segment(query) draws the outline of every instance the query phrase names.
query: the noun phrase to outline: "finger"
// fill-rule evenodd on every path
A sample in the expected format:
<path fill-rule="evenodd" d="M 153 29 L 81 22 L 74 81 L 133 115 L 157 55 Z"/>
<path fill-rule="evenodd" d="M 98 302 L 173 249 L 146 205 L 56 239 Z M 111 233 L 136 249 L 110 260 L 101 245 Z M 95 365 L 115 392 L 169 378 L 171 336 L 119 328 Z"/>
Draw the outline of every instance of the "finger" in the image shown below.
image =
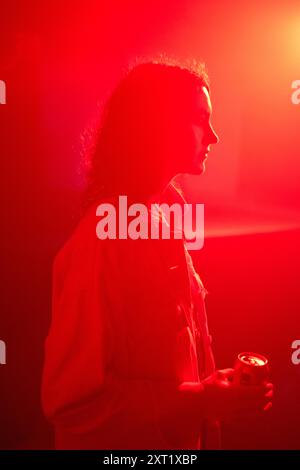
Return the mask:
<path fill-rule="evenodd" d="M 265 394 L 265 397 L 269 398 L 273 398 L 274 393 L 273 390 L 271 390 Z"/>
<path fill-rule="evenodd" d="M 236 388 L 238 396 L 242 399 L 250 399 L 250 400 L 264 396 L 267 391 L 268 393 L 268 389 L 265 386 L 261 385 L 255 386 L 251 386 L 237 385 Z"/>
<path fill-rule="evenodd" d="M 245 402 L 254 406 L 256 406 L 259 408 L 263 408 L 268 402 L 272 401 L 272 396 L 268 396 L 268 394 L 260 396 L 254 396 L 251 400 L 251 398 L 246 399 Z"/>
<path fill-rule="evenodd" d="M 264 396 L 260 398 L 251 399 L 248 399 L 243 402 L 241 402 L 239 406 L 244 410 L 249 409 L 247 410 L 252 410 L 253 412 L 258 411 L 262 411 L 267 404 L 271 401 L 270 398 Z"/>
<path fill-rule="evenodd" d="M 253 396 L 239 397 L 239 398 L 236 402 L 236 408 L 244 411 L 246 410 L 250 410 L 254 412 L 261 410 L 262 411 L 267 404 L 273 399 L 264 395 L 259 395 L 261 396 Z"/>
<path fill-rule="evenodd" d="M 246 419 L 248 423 L 256 423 L 260 420 L 264 420 L 266 416 L 266 413 L 270 412 L 271 408 L 272 408 L 272 404 L 268 404 L 263 408 L 252 410 L 245 410 L 239 414 L 239 419 L 241 419 L 245 422 Z"/>
<path fill-rule="evenodd" d="M 274 385 L 271 383 L 266 383 L 265 386 L 266 390 L 273 390 L 274 389 Z"/>
<path fill-rule="evenodd" d="M 234 419 L 241 421 L 241 420 L 245 421 L 245 418 L 248 422 L 251 421 L 256 422 L 259 417 L 263 416 L 264 412 L 263 409 L 261 409 L 257 410 L 257 408 L 251 409 L 253 408 L 241 408 L 234 413 Z"/>
<path fill-rule="evenodd" d="M 265 411 L 263 412 L 268 412 L 272 407 L 273 406 L 272 402 L 268 402 L 263 409 Z"/>
<path fill-rule="evenodd" d="M 225 379 L 232 380 L 234 375 L 235 370 L 231 368 L 226 368 L 228 369 L 222 369 L 217 371 L 217 375 L 219 379 Z"/>

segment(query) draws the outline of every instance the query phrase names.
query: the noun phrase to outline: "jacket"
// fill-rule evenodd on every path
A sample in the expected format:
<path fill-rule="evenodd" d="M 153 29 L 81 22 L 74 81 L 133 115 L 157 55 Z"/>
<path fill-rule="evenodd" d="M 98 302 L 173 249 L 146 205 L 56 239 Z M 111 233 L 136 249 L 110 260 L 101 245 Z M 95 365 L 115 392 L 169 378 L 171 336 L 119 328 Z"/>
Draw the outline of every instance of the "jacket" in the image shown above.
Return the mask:
<path fill-rule="evenodd" d="M 84 216 L 73 234 L 55 258 L 53 269 L 53 291 L 51 327 L 45 345 L 45 359 L 42 388 L 42 401 L 44 412 L 55 428 L 55 446 L 59 449 L 195 449 L 207 447 L 208 423 L 204 420 L 195 428 L 183 411 L 177 408 L 176 396 L 180 383 L 198 383 L 214 371 L 214 363 L 207 326 L 204 300 L 205 290 L 185 248 L 184 240 L 100 240 L 95 236 L 96 216 L 95 204 Z M 172 410 L 171 414 L 164 411 Z"/>

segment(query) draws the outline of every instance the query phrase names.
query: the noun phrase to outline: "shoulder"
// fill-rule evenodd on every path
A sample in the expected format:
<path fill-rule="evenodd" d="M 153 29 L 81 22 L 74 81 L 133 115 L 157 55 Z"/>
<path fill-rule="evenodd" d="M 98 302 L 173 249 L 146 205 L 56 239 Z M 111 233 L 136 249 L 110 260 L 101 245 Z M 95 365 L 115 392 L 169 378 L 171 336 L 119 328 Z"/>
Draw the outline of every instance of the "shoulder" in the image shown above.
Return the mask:
<path fill-rule="evenodd" d="M 79 264 L 83 265 L 90 261 L 91 262 L 97 258 L 103 250 L 108 250 L 109 244 L 104 241 L 97 238 L 96 227 L 99 217 L 97 217 L 97 208 L 102 203 L 116 204 L 115 198 L 111 198 L 104 200 L 100 200 L 92 204 L 84 213 L 73 232 L 69 238 L 55 256 L 53 264 L 55 270 L 66 265 L 72 265 L 74 266 Z"/>

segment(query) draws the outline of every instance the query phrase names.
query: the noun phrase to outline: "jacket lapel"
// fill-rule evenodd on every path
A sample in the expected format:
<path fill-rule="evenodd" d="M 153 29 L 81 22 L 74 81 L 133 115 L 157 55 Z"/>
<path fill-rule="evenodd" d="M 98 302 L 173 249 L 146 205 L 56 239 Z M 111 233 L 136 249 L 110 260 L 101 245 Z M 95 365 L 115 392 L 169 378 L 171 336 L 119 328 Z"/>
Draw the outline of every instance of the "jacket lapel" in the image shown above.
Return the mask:
<path fill-rule="evenodd" d="M 189 278 L 184 249 L 183 240 L 176 240 L 173 239 L 169 240 L 160 240 L 156 245 L 159 256 L 161 260 L 163 272 L 166 274 L 167 285 L 170 293 L 176 302 L 178 315 L 179 315 L 179 324 L 183 323 L 191 327 L 191 319 L 189 313 L 192 304 Z"/>

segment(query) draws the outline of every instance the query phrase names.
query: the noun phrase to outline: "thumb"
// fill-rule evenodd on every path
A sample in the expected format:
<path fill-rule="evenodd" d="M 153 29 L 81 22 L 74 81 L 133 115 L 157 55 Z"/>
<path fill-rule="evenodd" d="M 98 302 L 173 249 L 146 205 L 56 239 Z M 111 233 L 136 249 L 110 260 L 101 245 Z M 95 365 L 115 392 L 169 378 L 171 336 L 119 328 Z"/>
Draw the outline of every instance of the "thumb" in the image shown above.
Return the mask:
<path fill-rule="evenodd" d="M 235 370 L 232 368 L 225 368 L 227 369 L 222 369 L 217 371 L 217 375 L 218 379 L 223 380 L 227 380 L 232 381 L 233 379 L 234 374 Z"/>

